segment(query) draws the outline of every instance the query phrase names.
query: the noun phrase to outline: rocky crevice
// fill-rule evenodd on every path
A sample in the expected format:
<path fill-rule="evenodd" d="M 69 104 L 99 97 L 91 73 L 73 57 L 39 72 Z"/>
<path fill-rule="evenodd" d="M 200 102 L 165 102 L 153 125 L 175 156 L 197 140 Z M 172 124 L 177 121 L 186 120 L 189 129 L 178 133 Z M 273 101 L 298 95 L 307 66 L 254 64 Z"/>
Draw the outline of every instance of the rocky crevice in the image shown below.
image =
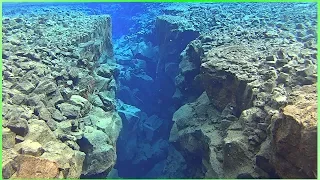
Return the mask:
<path fill-rule="evenodd" d="M 137 44 L 136 46 L 132 45 L 131 50 L 132 54 L 126 56 L 124 51 L 117 52 L 118 63 L 122 65 L 119 78 L 120 88 L 118 95 L 119 101 L 119 112 L 124 122 L 124 127 L 121 133 L 121 137 L 118 142 L 118 149 L 122 149 L 118 153 L 119 158 L 116 167 L 120 177 L 159 177 L 159 169 L 164 168 L 164 161 L 168 155 L 168 142 L 169 132 L 172 125 L 172 116 L 174 111 L 180 106 L 179 102 L 175 102 L 172 97 L 175 91 L 174 75 L 177 71 L 180 51 L 184 49 L 188 42 L 194 39 L 198 36 L 198 32 L 187 22 L 183 23 L 177 20 L 175 16 L 159 16 L 155 21 L 155 28 L 153 32 L 156 36 L 156 40 L 159 44 L 156 46 L 150 42 L 147 43 L 143 41 Z M 131 152 L 127 152 L 129 148 Z"/>
<path fill-rule="evenodd" d="M 315 22 L 307 17 L 315 17 L 312 4 L 298 5 L 285 3 L 278 7 L 271 5 L 262 7 L 258 4 L 225 4 L 175 5 L 163 7 L 163 13 L 152 22 L 139 21 L 143 27 L 150 27 L 150 23 L 154 23 L 154 29 L 142 30 L 131 37 L 125 35 L 116 41 L 114 52 L 111 40 L 111 23 L 110 16 L 87 15 L 77 11 L 43 9 L 43 14 L 3 18 L 3 156 L 3 178 L 30 178 L 129 177 L 160 178 L 316 178 L 316 107 L 317 55 Z M 271 11 L 275 16 L 269 17 Z"/>

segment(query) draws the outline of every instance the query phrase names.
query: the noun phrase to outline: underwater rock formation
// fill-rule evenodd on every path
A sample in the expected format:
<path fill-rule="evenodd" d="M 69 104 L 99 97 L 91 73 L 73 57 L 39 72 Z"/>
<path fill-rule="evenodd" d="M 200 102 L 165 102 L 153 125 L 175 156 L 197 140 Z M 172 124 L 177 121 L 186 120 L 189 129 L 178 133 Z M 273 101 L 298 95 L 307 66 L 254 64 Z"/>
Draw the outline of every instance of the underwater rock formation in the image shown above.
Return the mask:
<path fill-rule="evenodd" d="M 294 61 L 285 53 L 302 47 L 299 43 L 293 45 L 288 49 L 282 48 L 278 51 L 276 47 L 268 47 L 270 51 L 275 53 L 274 57 L 283 64 L 269 64 L 268 57 L 263 57 L 265 53 L 258 54 L 259 50 L 249 49 L 252 47 L 259 47 L 251 41 L 251 46 L 219 46 L 206 53 L 202 60 L 200 78 L 212 106 L 222 113 L 220 117 L 215 115 L 219 119 L 220 129 L 214 131 L 220 131 L 224 138 L 221 146 L 223 154 L 222 162 L 223 176 L 216 174 L 212 174 L 208 177 L 222 177 L 235 178 L 243 173 L 248 173 L 255 177 L 291 177 L 314 177 L 315 171 L 315 146 L 304 144 L 306 140 L 296 141 L 302 136 L 308 139 L 308 142 L 315 142 L 316 138 L 315 133 L 315 120 L 310 119 L 311 126 L 306 127 L 293 123 L 291 129 L 290 120 L 293 105 L 287 105 L 289 102 L 288 97 L 296 93 L 290 93 L 296 88 L 290 88 L 297 83 L 294 79 L 310 79 L 311 82 L 301 81 L 308 85 L 316 82 L 315 65 L 312 65 L 312 73 L 307 76 L 299 73 L 293 73 L 284 85 L 279 79 L 285 65 L 278 54 L 285 54 L 287 63 Z M 264 172 L 256 168 L 251 168 L 255 162 L 256 154 L 260 147 L 260 144 L 265 141 L 267 137 L 273 137 L 274 141 L 271 147 L 277 149 L 272 161 L 275 165 L 269 167 L 272 169 L 267 176 Z M 279 153 L 297 146 L 298 149 L 290 150 L 293 154 L 301 152 L 299 146 L 309 149 L 308 154 L 310 159 L 308 165 L 303 166 L 301 162 L 289 160 L 285 163 Z M 195 108 L 183 111 L 184 116 L 190 116 L 190 118 L 183 118 L 188 127 L 200 126 L 199 132 L 205 131 L 208 127 L 199 122 L 195 122 L 195 116 L 193 115 Z M 175 123 L 170 134 L 170 139 L 177 139 L 177 132 L 179 132 L 178 139 L 183 139 L 184 135 L 182 135 L 185 130 L 177 128 L 181 126 L 182 120 L 178 121 L 174 119 Z M 283 168 L 296 167 L 306 167 L 308 174 L 298 175 Z M 282 120 L 273 121 L 275 114 L 281 113 L 280 108 L 284 107 Z M 188 142 L 178 144 L 178 150 L 185 146 L 189 146 L 192 141 L 189 136 Z M 316 113 L 315 106 L 311 106 L 304 104 L 299 108 L 309 108 L 311 112 Z M 210 141 L 201 145 L 196 144 L 191 147 L 210 147 Z M 207 173 L 220 166 L 212 165 L 206 168 Z M 273 122 L 276 129 L 271 131 L 267 128 Z M 197 155 L 212 152 L 207 148 L 204 152 L 196 153 Z M 310 103 L 316 104 L 316 98 L 309 99 Z M 193 177 L 205 177 L 204 171 L 202 176 L 195 173 Z M 287 157 L 288 153 L 285 152 L 287 159 L 295 159 L 293 156 Z M 291 138 L 295 139 L 294 144 L 290 144 Z M 182 149 L 180 153 L 185 154 L 186 150 Z M 184 155 L 185 158 L 196 156 Z M 298 137 L 293 138 L 292 133 L 297 135 Z M 308 62 L 316 62 L 312 58 Z M 302 88 L 309 86 L 302 84 Z M 311 113 L 312 118 L 316 115 Z M 291 71 L 296 72 L 298 68 Z M 305 128 L 309 130 L 298 130 Z M 210 130 L 215 130 L 212 126 Z M 199 143 L 199 139 L 194 142 Z M 295 120 L 299 122 L 303 120 Z M 175 114 L 182 110 L 180 109 Z"/>
<path fill-rule="evenodd" d="M 222 177 L 222 164 L 218 158 L 222 156 L 221 146 L 222 148 L 222 137 L 217 130 L 219 127 L 219 119 L 220 113 L 212 106 L 206 93 L 204 92 L 195 102 L 184 105 L 176 111 L 173 117 L 174 124 L 171 130 L 169 140 L 183 156 L 186 162 L 187 167 L 186 168 L 187 173 L 186 177 L 196 177 L 203 178 L 207 177 L 216 178 Z"/>
<path fill-rule="evenodd" d="M 190 69 L 190 63 L 183 62 L 187 59 L 196 60 L 200 57 L 201 65 L 197 65 L 201 72 L 192 76 L 189 82 L 201 82 L 212 107 L 205 106 L 208 111 L 211 107 L 218 110 L 221 115 L 210 116 L 203 121 L 218 117 L 217 123 L 219 128 L 212 126 L 210 130 L 220 134 L 220 148 L 223 156 L 220 156 L 220 163 L 205 164 L 203 159 L 199 163 L 203 168 L 202 173 L 193 173 L 191 177 L 235 178 L 249 175 L 256 178 L 260 177 L 269 178 L 281 177 L 290 178 L 296 177 L 305 178 L 314 178 L 316 173 L 315 164 L 316 120 L 314 119 L 316 111 L 315 106 L 316 101 L 315 94 L 308 98 L 309 102 L 299 106 L 299 108 L 308 108 L 310 118 L 298 119 L 304 115 L 292 115 L 292 113 L 307 112 L 297 109 L 294 101 L 290 102 L 289 97 L 296 94 L 295 90 L 297 85 L 307 90 L 309 85 L 316 83 L 316 59 L 312 54 L 316 54 L 315 48 L 306 48 L 304 43 L 297 42 L 285 43 L 279 40 L 277 35 L 264 39 L 256 39 L 261 30 L 249 29 L 254 35 L 244 39 L 241 35 L 237 37 L 231 34 L 227 34 L 232 40 L 220 42 L 214 35 L 204 35 L 189 44 L 185 51 L 187 52 L 192 47 L 196 46 L 201 55 L 185 53 L 180 64 L 181 73 L 175 78 L 180 79 L 184 69 Z M 170 139 L 186 160 L 188 167 L 196 164 L 189 158 L 202 159 L 198 156 L 210 157 L 212 153 L 210 140 L 205 141 L 198 138 L 204 137 L 208 126 L 196 121 L 199 115 L 193 115 L 198 108 L 186 108 L 194 103 L 198 104 L 202 96 L 197 100 L 183 106 L 175 113 L 174 119 L 175 123 L 170 134 Z M 198 127 L 198 134 L 185 137 L 188 129 Z M 263 154 L 271 150 L 262 150 L 268 147 L 275 150 L 265 158 Z M 302 149 L 309 152 L 306 158 L 300 156 Z M 289 38 L 289 34 L 282 34 L 282 38 Z M 296 122 L 303 122 L 308 119 L 308 123 L 304 125 Z M 177 120 L 175 117 L 179 114 L 184 115 Z M 189 83 L 189 87 L 193 89 L 193 84 Z M 276 118 L 278 113 L 283 118 Z M 301 160 L 294 158 L 298 156 L 302 157 Z M 269 125 L 275 127 L 270 130 Z M 192 151 L 198 152 L 191 155 Z M 305 50 L 299 52 L 299 48 Z M 181 141 L 186 138 L 186 142 Z M 270 138 L 273 139 L 270 144 Z M 191 150 L 186 147 L 190 146 Z"/>
<path fill-rule="evenodd" d="M 279 175 L 284 178 L 296 178 L 298 177 L 303 178 L 307 177 L 312 178 L 316 178 L 317 172 L 317 144 L 313 141 L 317 139 L 317 95 L 316 84 L 311 85 L 307 85 L 294 90 L 290 95 L 288 101 L 289 101 L 288 105 L 283 108 L 281 114 L 273 120 L 271 128 L 272 136 L 271 144 L 273 149 L 273 154 L 270 160 Z"/>
<path fill-rule="evenodd" d="M 181 4 L 154 3 L 133 5 L 129 8 L 118 4 L 78 6 L 40 7 L 16 8 L 17 12 L 5 9 L 3 21 L 3 133 L 3 178 L 235 178 L 317 178 L 316 158 L 317 110 L 316 104 L 317 58 L 316 3 L 273 3 L 269 4 L 249 3 L 195 3 Z M 93 14 L 104 14 L 111 11 L 118 27 L 112 43 L 111 16 Z M 118 31 L 130 33 L 123 36 Z"/>
<path fill-rule="evenodd" d="M 116 158 L 115 144 L 122 125 L 120 116 L 115 112 L 115 91 L 114 80 L 116 73 L 113 57 L 113 48 L 111 40 L 111 16 L 88 16 L 84 14 L 70 11 L 64 9 L 60 13 L 50 9 L 47 15 L 8 17 L 3 17 L 3 78 L 3 138 L 4 144 L 3 148 L 4 156 L 2 169 L 4 178 L 14 177 L 19 178 L 78 178 L 82 175 L 87 176 L 103 173 L 107 174 L 115 164 Z M 97 68 L 99 64 L 103 64 L 103 70 Z"/>
<path fill-rule="evenodd" d="M 164 15 L 162 16 L 158 16 L 155 23 L 155 28 L 154 33 L 157 37 L 159 49 L 159 53 L 160 57 L 157 63 L 156 74 L 156 83 L 158 84 L 162 99 L 168 101 L 167 104 L 172 104 L 172 97 L 175 92 L 175 86 L 174 82 L 175 74 L 177 74 L 179 66 L 180 54 L 186 47 L 188 43 L 198 37 L 199 33 L 188 20 L 180 16 Z M 181 105 L 176 105 L 175 109 L 180 106 Z"/>

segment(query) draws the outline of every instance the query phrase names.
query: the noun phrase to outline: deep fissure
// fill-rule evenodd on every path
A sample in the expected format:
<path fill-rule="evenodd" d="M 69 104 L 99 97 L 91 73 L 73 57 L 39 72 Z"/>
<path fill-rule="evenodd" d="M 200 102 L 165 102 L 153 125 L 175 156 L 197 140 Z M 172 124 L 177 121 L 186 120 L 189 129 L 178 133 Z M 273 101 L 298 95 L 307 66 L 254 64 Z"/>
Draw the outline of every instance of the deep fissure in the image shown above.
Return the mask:
<path fill-rule="evenodd" d="M 33 7 L 5 9 L 7 16 L 3 20 L 3 78 L 3 150 L 4 154 L 3 178 L 25 177 L 62 178 L 257 178 L 316 178 L 316 162 L 316 84 L 317 80 L 316 13 L 315 3 L 252 4 L 226 3 L 181 4 L 149 3 L 140 4 L 128 3 L 99 3 L 95 4 L 66 5 L 59 7 Z M 35 162 L 50 164 L 52 168 L 48 170 L 47 165 L 34 167 Z"/>
<path fill-rule="evenodd" d="M 123 69 L 118 78 L 119 86 L 118 96 L 119 100 L 126 104 L 134 106 L 142 111 L 134 115 L 139 116 L 131 122 L 125 113 L 119 112 L 123 120 L 123 128 L 119 135 L 119 139 L 117 143 L 117 149 L 130 149 L 131 153 L 135 152 L 132 159 L 125 160 L 129 155 L 121 151 L 117 151 L 118 158 L 115 167 L 118 171 L 118 176 L 126 178 L 133 178 L 146 177 L 147 173 L 158 163 L 165 160 L 168 155 L 168 148 L 169 144 L 168 140 L 171 128 L 173 123 L 172 118 L 173 114 L 182 102 L 176 102 L 171 98 L 175 90 L 175 84 L 169 76 L 164 72 L 164 68 L 159 68 L 160 60 L 150 58 L 143 55 L 144 52 L 138 52 L 136 53 L 131 50 L 132 54 L 132 59 L 127 63 L 123 63 Z M 156 149 L 161 148 L 160 154 L 151 154 L 147 159 L 139 160 L 137 156 L 141 153 L 152 153 L 150 149 L 144 149 L 140 146 L 152 146 Z M 129 148 L 126 143 L 131 141 L 136 141 L 136 146 Z M 161 44 L 153 44 L 149 42 L 149 48 L 154 48 L 159 46 Z M 151 81 L 147 83 L 143 83 L 142 79 Z M 153 42 L 160 42 L 160 39 L 157 39 Z M 125 110 L 130 111 L 130 107 Z M 175 109 L 169 109 L 175 106 Z M 156 31 L 152 33 L 156 35 Z M 135 158 L 138 162 L 134 162 Z M 161 143 L 163 145 L 157 145 Z"/>

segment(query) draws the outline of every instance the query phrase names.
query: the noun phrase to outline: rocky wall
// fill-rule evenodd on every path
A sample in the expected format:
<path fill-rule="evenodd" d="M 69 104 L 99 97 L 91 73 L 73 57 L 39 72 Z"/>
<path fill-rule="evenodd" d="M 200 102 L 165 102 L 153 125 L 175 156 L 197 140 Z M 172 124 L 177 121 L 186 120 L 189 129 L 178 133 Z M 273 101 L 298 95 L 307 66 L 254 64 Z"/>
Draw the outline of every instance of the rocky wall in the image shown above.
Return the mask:
<path fill-rule="evenodd" d="M 111 39 L 111 16 L 89 16 L 80 12 L 72 11 L 62 8 L 57 12 L 52 8 L 40 9 L 45 13 L 22 15 L 14 17 L 4 16 L 2 21 L 3 45 L 2 55 L 3 63 L 3 89 L 2 93 L 3 101 L 2 125 L 3 131 L 3 162 L 2 166 L 3 178 L 77 178 L 81 176 L 88 177 L 93 175 L 106 174 L 112 169 L 116 160 L 116 141 L 122 126 L 121 119 L 117 113 L 114 106 L 116 88 L 114 79 L 117 75 L 117 70 L 113 62 L 113 51 Z"/>
<path fill-rule="evenodd" d="M 222 30 L 213 30 L 209 33 L 205 33 L 195 40 L 191 42 L 181 54 L 179 73 L 176 77 L 177 99 L 194 98 L 188 89 L 193 90 L 193 92 L 202 87 L 205 91 L 200 97 L 182 106 L 174 115 L 174 124 L 170 134 L 170 141 L 183 156 L 186 162 L 186 166 L 194 172 L 182 171 L 188 177 L 201 178 L 205 177 L 210 178 L 316 178 L 316 122 L 315 118 L 317 110 L 315 109 L 316 99 L 315 84 L 317 80 L 317 49 L 315 43 L 314 26 L 304 26 L 296 21 L 288 21 L 287 30 L 270 31 L 267 25 L 259 24 L 264 28 L 255 28 L 259 25 L 244 25 L 241 30 L 229 29 L 239 23 L 235 20 Z M 206 104 L 201 112 L 217 110 L 215 115 L 203 115 L 197 112 L 201 104 Z M 214 136 L 219 143 L 213 145 L 210 135 Z M 212 126 L 206 123 L 216 119 Z M 182 8 L 175 13 L 187 12 Z M 308 32 L 312 34 L 303 34 L 299 32 Z M 200 123 L 198 119 L 203 119 Z"/>
<path fill-rule="evenodd" d="M 313 178 L 317 178 L 317 110 L 317 93 L 316 84 L 311 85 L 307 85 L 297 89 L 291 93 L 288 99 L 289 104 L 281 109 L 281 114 L 273 119 L 271 127 L 271 137 L 272 156 L 270 157 L 270 161 L 280 176 L 284 178 L 307 178 L 305 177 Z"/>

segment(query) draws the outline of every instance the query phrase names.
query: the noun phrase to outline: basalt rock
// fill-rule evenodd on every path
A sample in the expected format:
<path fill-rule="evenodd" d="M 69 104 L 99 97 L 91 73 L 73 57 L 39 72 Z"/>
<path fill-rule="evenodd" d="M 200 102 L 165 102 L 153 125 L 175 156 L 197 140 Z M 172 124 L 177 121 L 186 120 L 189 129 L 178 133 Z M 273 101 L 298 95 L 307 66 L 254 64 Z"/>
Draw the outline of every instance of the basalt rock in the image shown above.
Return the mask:
<path fill-rule="evenodd" d="M 199 100 L 193 100 L 191 96 L 185 93 L 188 89 L 193 89 L 194 85 L 188 82 L 182 72 L 195 72 L 191 77 L 192 82 L 200 82 L 206 93 L 211 108 L 217 110 L 217 114 L 209 117 L 213 119 L 210 130 L 220 134 L 221 143 L 216 154 L 221 166 L 211 172 L 208 167 L 219 167 L 198 162 L 198 166 L 206 167 L 204 171 L 194 168 L 191 177 L 215 177 L 240 178 L 315 178 L 316 174 L 314 157 L 316 158 L 315 148 L 316 116 L 316 109 L 314 105 L 315 93 L 307 88 L 316 82 L 316 62 L 315 57 L 311 55 L 314 51 L 297 42 L 301 36 L 293 40 L 289 34 L 283 34 L 287 41 L 279 41 L 279 32 L 268 31 L 264 33 L 251 27 L 233 32 L 226 29 L 221 29 L 202 35 L 197 39 L 191 42 L 182 54 L 182 60 L 180 64 L 180 73 L 176 78 L 177 89 L 174 95 L 175 99 L 189 98 L 187 102 L 191 102 L 184 105 L 175 113 L 173 126 L 170 135 L 170 140 L 184 157 L 188 167 L 196 163 L 190 159 L 202 159 L 201 162 L 205 162 L 202 155 L 211 153 L 210 149 L 201 147 L 210 147 L 210 140 L 205 141 L 207 127 L 197 120 L 196 108 L 189 107 L 194 103 L 200 105 Z M 297 85 L 303 87 L 301 91 L 311 92 L 309 97 L 304 96 L 297 98 L 297 92 L 292 93 Z M 196 68 L 194 60 L 198 60 L 200 68 L 198 73 L 195 73 Z M 192 130 L 198 128 L 197 133 Z M 198 153 L 191 153 L 194 149 Z M 303 153 L 303 148 L 308 153 Z M 303 159 L 308 159 L 309 164 Z M 303 158 L 300 154 L 306 154 Z"/>
<path fill-rule="evenodd" d="M 171 130 L 169 141 L 174 144 L 175 148 L 182 154 L 187 164 L 187 169 L 191 169 L 187 173 L 189 177 L 213 177 L 217 178 L 222 177 L 222 163 L 217 160 L 218 153 L 221 153 L 222 138 L 216 130 L 219 117 L 219 113 L 211 105 L 208 97 L 205 92 L 197 99 L 196 102 L 184 105 L 175 112 L 173 119 L 175 122 Z M 216 149 L 220 149 L 220 151 Z"/>
<path fill-rule="evenodd" d="M 292 92 L 290 96 L 290 103 L 282 109 L 282 114 L 275 118 L 272 124 L 272 149 L 274 153 L 271 159 L 272 164 L 275 168 L 280 177 L 289 178 L 317 178 L 317 150 L 316 146 L 317 132 L 317 100 L 316 85 L 304 86 Z"/>
<path fill-rule="evenodd" d="M 99 145 L 109 143 L 110 149 L 114 149 L 117 138 L 122 125 L 120 117 L 115 111 L 113 103 L 115 96 L 116 86 L 114 78 L 117 73 L 114 67 L 110 63 L 114 62 L 113 53 L 113 47 L 111 39 L 111 17 L 107 15 L 91 16 L 62 8 L 58 14 L 49 7 L 45 16 L 40 14 L 27 16 L 20 14 L 17 19 L 10 17 L 3 21 L 5 31 L 3 35 L 4 49 L 4 63 L 3 128 L 11 130 L 4 130 L 4 145 L 8 156 L 17 154 L 23 159 L 11 158 L 6 160 L 3 165 L 4 173 L 4 178 L 16 177 L 21 178 L 79 178 L 83 173 L 90 174 L 101 173 L 100 168 L 97 172 L 89 167 L 82 168 L 90 162 L 96 162 L 95 167 L 104 166 L 104 161 L 96 161 L 99 157 L 79 151 L 85 149 L 76 142 L 83 137 L 86 128 L 81 119 L 88 118 L 94 130 L 106 132 L 111 142 L 104 142 L 96 144 L 95 149 L 99 149 Z M 108 106 L 104 109 L 99 108 L 96 104 L 89 101 L 92 94 L 106 96 L 110 99 L 102 98 L 102 107 Z M 111 153 L 113 163 L 115 160 L 115 149 Z M 106 70 L 97 69 L 101 62 Z M 101 80 L 97 74 L 107 77 Z M 109 168 L 104 168 L 104 172 L 108 173 Z M 45 10 L 40 6 L 39 11 Z M 37 175 L 36 171 L 42 172 Z M 64 30 L 60 31 L 62 26 Z"/>

